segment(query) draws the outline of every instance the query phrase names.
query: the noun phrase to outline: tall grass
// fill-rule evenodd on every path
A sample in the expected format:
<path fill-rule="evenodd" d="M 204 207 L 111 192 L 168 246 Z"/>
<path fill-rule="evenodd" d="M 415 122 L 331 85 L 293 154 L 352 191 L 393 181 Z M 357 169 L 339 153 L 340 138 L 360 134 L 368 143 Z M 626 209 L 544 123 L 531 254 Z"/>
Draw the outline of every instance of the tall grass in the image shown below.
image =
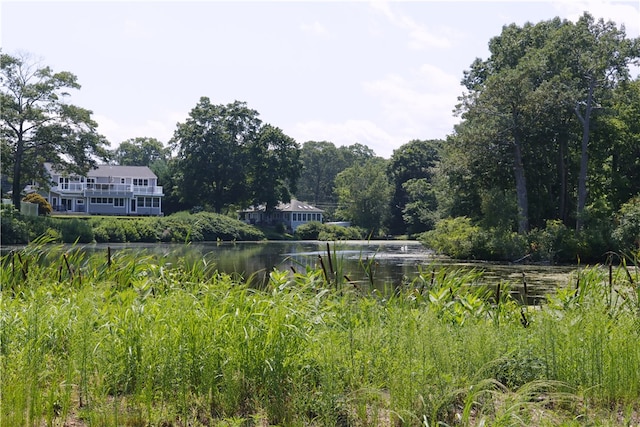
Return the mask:
<path fill-rule="evenodd" d="M 219 273 L 210 260 L 163 257 L 140 254 L 88 254 L 41 242 L 2 258 L 2 298 L 0 316 L 0 352 L 2 373 L 0 419 L 2 425 L 133 425 L 473 425 L 591 424 L 624 425 L 637 421 L 640 396 L 640 314 L 637 303 L 639 276 L 633 258 L 616 266 L 584 268 L 576 275 L 575 286 L 560 288 L 538 309 L 523 307 L 510 297 L 508 283 L 499 284 L 500 292 L 479 286 L 480 273 L 427 268 L 412 282 L 385 292 L 366 292 L 340 276 L 340 262 L 329 249 L 332 266 L 296 272 L 271 271 L 266 287 L 253 288 L 249 279 Z"/>

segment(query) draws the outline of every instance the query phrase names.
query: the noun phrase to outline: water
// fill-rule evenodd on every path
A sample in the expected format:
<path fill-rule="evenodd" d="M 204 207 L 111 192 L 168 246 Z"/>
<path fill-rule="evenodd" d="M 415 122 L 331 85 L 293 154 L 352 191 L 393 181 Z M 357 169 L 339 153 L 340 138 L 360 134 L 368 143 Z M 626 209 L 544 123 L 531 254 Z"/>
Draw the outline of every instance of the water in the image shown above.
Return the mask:
<path fill-rule="evenodd" d="M 165 256 L 169 260 L 179 257 L 205 258 L 221 271 L 238 274 L 245 278 L 252 277 L 255 284 L 264 284 L 268 279 L 268 275 L 273 269 L 302 272 L 307 268 L 322 268 L 321 259 L 326 271 L 330 270 L 328 251 L 336 264 L 332 267 L 351 281 L 367 287 L 371 285 L 380 290 L 392 287 L 405 286 L 422 273 L 430 275 L 432 270 L 440 268 L 483 271 L 479 284 L 495 286 L 499 283 L 509 283 L 513 294 L 523 293 L 523 281 L 527 283 L 528 303 L 537 303 L 543 295 L 561 286 L 569 286 L 575 266 L 558 266 L 503 264 L 486 262 L 459 262 L 436 256 L 432 251 L 415 241 L 353 241 L 328 243 L 316 241 L 270 241 L 266 242 L 215 242 L 183 244 L 97 244 L 81 245 L 86 251 L 106 251 L 107 245 L 113 251 L 134 251 Z"/>

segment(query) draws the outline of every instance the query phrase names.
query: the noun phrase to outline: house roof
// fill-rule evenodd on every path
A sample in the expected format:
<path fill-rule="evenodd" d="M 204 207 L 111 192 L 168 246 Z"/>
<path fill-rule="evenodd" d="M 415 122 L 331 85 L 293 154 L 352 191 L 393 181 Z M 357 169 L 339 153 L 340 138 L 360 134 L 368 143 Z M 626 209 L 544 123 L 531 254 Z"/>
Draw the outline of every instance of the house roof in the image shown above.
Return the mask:
<path fill-rule="evenodd" d="M 299 211 L 308 212 L 315 212 L 320 213 L 324 212 L 323 210 L 315 207 L 305 202 L 301 202 L 293 198 L 289 203 L 279 203 L 276 209 L 285 212 L 301 212 Z"/>
<path fill-rule="evenodd" d="M 86 176 L 89 177 L 115 177 L 146 178 L 157 178 L 157 177 L 148 166 L 131 166 L 109 165 L 98 165 L 97 167 L 89 171 Z M 51 175 L 58 175 L 59 173 L 53 170 L 51 163 L 45 163 L 44 165 L 47 171 Z"/>
<path fill-rule="evenodd" d="M 276 211 L 287 212 L 306 212 L 323 213 L 324 211 L 309 204 L 305 202 L 301 202 L 293 198 L 290 202 L 284 203 L 280 202 L 275 208 Z M 261 205 L 257 207 L 251 207 L 239 212 L 248 212 L 265 211 L 265 205 Z"/>

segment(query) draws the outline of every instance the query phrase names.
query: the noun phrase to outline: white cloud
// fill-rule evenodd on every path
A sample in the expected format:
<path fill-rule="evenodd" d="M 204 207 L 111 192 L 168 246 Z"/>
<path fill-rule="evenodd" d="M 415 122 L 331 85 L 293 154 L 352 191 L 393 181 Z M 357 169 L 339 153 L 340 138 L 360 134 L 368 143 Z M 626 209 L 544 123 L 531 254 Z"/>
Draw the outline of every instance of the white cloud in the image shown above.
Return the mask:
<path fill-rule="evenodd" d="M 98 124 L 98 132 L 106 137 L 111 144 L 110 148 L 114 149 L 118 147 L 120 143 L 131 138 L 142 137 L 156 138 L 161 142 L 166 145 L 173 136 L 177 123 L 185 121 L 189 113 L 173 112 L 169 112 L 159 117 L 151 118 L 131 124 L 121 119 L 116 119 L 103 115 L 96 114 L 92 117 Z"/>
<path fill-rule="evenodd" d="M 365 92 L 377 99 L 384 114 L 383 120 L 390 126 L 401 129 L 404 137 L 411 139 L 421 139 L 444 138 L 451 130 L 456 121 L 452 114 L 457 98 L 461 93 L 461 89 L 458 78 L 445 72 L 439 68 L 430 64 L 424 64 L 417 70 L 413 70 L 407 78 L 393 73 L 380 80 L 367 82 L 363 84 Z"/>
<path fill-rule="evenodd" d="M 601 18 L 615 22 L 619 26 L 624 24 L 628 37 L 638 37 L 640 34 L 640 8 L 637 1 L 619 1 L 597 0 L 554 0 L 552 3 L 558 12 L 568 19 L 574 22 L 587 11 L 597 19 Z"/>
<path fill-rule="evenodd" d="M 140 39 L 149 40 L 153 38 L 152 32 L 140 22 L 130 19 L 126 19 L 123 24 L 122 32 L 125 37 L 135 39 Z"/>
<path fill-rule="evenodd" d="M 304 32 L 309 33 L 313 35 L 325 38 L 329 37 L 330 33 L 326 27 L 317 21 L 316 21 L 311 24 L 306 23 L 300 24 L 300 29 Z"/>
<path fill-rule="evenodd" d="M 454 35 L 448 29 L 440 28 L 436 31 L 418 23 L 412 18 L 406 15 L 394 12 L 391 8 L 389 3 L 385 1 L 375 1 L 371 3 L 372 8 L 383 15 L 395 26 L 407 32 L 409 48 L 416 50 L 428 48 L 450 48 L 453 44 L 451 39 Z M 447 34 L 446 37 L 441 34 Z"/>

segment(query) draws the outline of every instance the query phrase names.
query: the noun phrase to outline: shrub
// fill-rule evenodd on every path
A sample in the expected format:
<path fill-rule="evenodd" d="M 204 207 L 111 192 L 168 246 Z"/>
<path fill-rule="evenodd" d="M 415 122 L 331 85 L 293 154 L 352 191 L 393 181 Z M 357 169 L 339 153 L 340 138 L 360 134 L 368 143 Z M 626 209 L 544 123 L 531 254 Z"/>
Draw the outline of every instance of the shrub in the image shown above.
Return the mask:
<path fill-rule="evenodd" d="M 316 221 L 303 224 L 297 227 L 295 233 L 295 237 L 302 240 L 317 240 L 321 231 L 328 226 L 324 226 L 319 222 Z"/>
<path fill-rule="evenodd" d="M 326 241 L 343 240 L 357 240 L 361 239 L 365 237 L 365 232 L 362 228 L 356 227 L 344 227 L 336 225 L 324 225 L 322 231 L 319 233 L 318 240 Z"/>
<path fill-rule="evenodd" d="M 119 220 L 115 218 L 111 219 L 100 219 L 93 223 L 94 225 L 94 233 L 96 242 L 103 243 L 111 242 L 114 243 L 119 243 L 126 242 L 126 234 L 124 229 Z"/>
<path fill-rule="evenodd" d="M 578 242 L 573 231 L 568 228 L 559 220 L 548 220 L 543 230 L 535 229 L 529 235 L 530 246 L 535 260 L 543 260 L 552 263 L 573 260 L 578 249 Z"/>
<path fill-rule="evenodd" d="M 438 222 L 435 229 L 421 234 L 421 242 L 436 252 L 460 259 L 471 258 L 476 256 L 476 248 L 474 242 L 477 242 L 480 238 L 481 229 L 477 226 L 473 225 L 470 218 L 466 217 L 458 217 L 444 219 Z"/>
<path fill-rule="evenodd" d="M 640 249 L 640 197 L 635 197 L 622 205 L 617 214 L 616 221 L 616 225 L 612 235 L 615 242 L 621 250 Z"/>
<path fill-rule="evenodd" d="M 0 240 L 3 245 L 10 244 L 24 243 L 28 241 L 29 238 L 27 225 L 18 211 L 10 204 L 3 204 L 0 210 Z"/>
<path fill-rule="evenodd" d="M 94 241 L 94 232 L 88 221 L 74 218 L 75 219 L 64 219 L 58 220 L 61 238 L 64 243 L 75 243 L 76 241 L 80 243 L 90 243 Z"/>
<path fill-rule="evenodd" d="M 22 201 L 30 203 L 38 204 L 38 215 L 50 215 L 53 209 L 49 202 L 42 196 L 37 193 L 30 193 L 22 199 Z"/>

